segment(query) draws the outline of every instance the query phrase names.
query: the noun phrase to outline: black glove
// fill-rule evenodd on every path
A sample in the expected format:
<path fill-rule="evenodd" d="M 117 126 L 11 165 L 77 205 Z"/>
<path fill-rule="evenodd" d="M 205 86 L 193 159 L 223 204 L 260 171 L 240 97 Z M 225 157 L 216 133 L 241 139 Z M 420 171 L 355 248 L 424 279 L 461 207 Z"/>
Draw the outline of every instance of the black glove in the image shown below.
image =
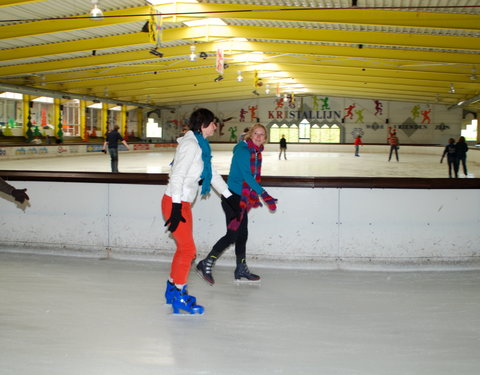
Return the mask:
<path fill-rule="evenodd" d="M 181 203 L 173 203 L 172 206 L 171 214 L 170 218 L 166 221 L 165 226 L 168 226 L 168 230 L 173 233 L 177 228 L 180 222 L 181 221 L 185 223 L 187 221 L 183 217 L 181 213 L 182 205 Z"/>
<path fill-rule="evenodd" d="M 26 194 L 26 190 L 28 189 L 14 189 L 11 194 L 15 199 L 17 201 L 21 203 L 24 203 L 25 200 L 29 200 L 29 196 Z"/>
<path fill-rule="evenodd" d="M 226 198 L 222 195 L 221 198 L 223 204 L 222 205 L 224 208 L 226 214 L 227 222 L 229 222 L 235 218 L 239 218 L 241 213 L 240 202 L 240 198 L 237 194 L 232 194 L 230 197 Z"/>

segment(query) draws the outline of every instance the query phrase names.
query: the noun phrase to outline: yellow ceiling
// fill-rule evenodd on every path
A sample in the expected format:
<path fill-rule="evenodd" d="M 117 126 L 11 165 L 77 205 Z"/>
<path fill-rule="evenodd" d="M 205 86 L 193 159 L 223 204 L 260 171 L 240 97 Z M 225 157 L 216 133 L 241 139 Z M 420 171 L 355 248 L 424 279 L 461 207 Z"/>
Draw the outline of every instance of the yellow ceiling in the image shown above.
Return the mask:
<path fill-rule="evenodd" d="M 145 0 L 100 0 L 99 5 L 105 16 L 101 21 L 89 19 L 91 1 L 85 0 L 73 9 L 71 3 L 63 0 L 0 0 L 0 90 L 25 87 L 92 97 L 107 97 L 111 100 L 169 106 L 184 104 L 262 97 L 294 92 L 299 95 L 340 96 L 454 105 L 461 101 L 468 101 L 464 107 L 477 112 L 480 108 L 480 91 L 480 0 L 455 0 L 445 6 L 442 0 L 429 0 L 429 6 L 421 8 L 423 1 L 381 0 L 338 0 L 298 1 L 295 8 L 290 0 L 252 1 L 204 1 L 192 3 L 169 3 L 152 8 Z M 221 18 L 225 25 L 188 26 L 183 22 L 209 18 Z M 221 80 L 215 80 L 220 74 L 215 70 L 217 49 L 223 49 L 226 66 Z M 162 27 L 156 45 L 146 23 L 153 19 Z M 196 61 L 190 61 L 191 46 L 195 46 Z M 255 87 L 254 80 L 255 71 L 263 84 Z M 160 57 L 149 53 L 155 47 L 164 55 Z M 207 54 L 205 59 L 198 57 L 200 51 Z M 237 81 L 240 70 L 243 82 Z"/>

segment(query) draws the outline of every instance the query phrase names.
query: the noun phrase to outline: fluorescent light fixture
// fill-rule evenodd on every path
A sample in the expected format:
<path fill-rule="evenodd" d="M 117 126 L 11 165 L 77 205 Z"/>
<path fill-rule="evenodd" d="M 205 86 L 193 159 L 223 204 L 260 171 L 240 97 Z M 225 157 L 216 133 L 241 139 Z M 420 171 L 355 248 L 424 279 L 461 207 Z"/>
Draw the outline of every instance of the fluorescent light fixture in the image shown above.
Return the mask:
<path fill-rule="evenodd" d="M 153 5 L 163 5 L 168 4 L 187 3 L 198 3 L 198 1 L 196 0 L 155 0 L 147 0 L 147 2 Z"/>
<path fill-rule="evenodd" d="M 108 109 L 111 109 L 109 110 L 116 111 L 121 111 L 121 106 L 116 106 Z"/>
<path fill-rule="evenodd" d="M 98 109 L 102 109 L 102 103 L 96 103 L 86 106 L 89 108 Z"/>
<path fill-rule="evenodd" d="M 253 52 L 249 53 L 244 53 L 235 55 L 232 57 L 234 62 L 239 63 L 251 62 L 256 63 L 265 61 L 264 60 L 264 56 L 263 52 Z"/>
<path fill-rule="evenodd" d="M 227 25 L 224 21 L 219 18 L 203 18 L 197 20 L 182 22 L 186 25 L 190 27 L 197 26 L 216 25 L 220 25 L 225 26 Z"/>
<path fill-rule="evenodd" d="M 191 45 L 193 46 L 190 46 L 191 53 L 190 56 L 190 61 L 196 61 L 197 57 L 197 56 L 195 52 L 196 48 L 195 45 Z"/>
<path fill-rule="evenodd" d="M 4 92 L 0 94 L 0 98 L 13 99 L 15 99 L 19 100 L 23 99 L 23 94 L 10 92 Z"/>
<path fill-rule="evenodd" d="M 41 96 L 41 97 L 36 98 L 32 100 L 33 102 L 46 103 L 54 103 L 54 99 L 50 97 Z"/>

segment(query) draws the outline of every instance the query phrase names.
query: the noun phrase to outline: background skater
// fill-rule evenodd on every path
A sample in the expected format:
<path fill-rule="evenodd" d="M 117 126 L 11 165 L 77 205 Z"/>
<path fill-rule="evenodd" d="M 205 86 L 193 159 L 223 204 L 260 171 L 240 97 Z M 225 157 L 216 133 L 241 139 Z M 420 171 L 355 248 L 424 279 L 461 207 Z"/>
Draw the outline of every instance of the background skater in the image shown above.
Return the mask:
<path fill-rule="evenodd" d="M 104 153 L 108 143 L 108 151 L 110 155 L 111 159 L 111 171 L 115 173 L 119 172 L 118 169 L 118 141 L 124 144 L 128 151 L 129 147 L 127 143 L 123 138 L 118 131 L 120 126 L 114 126 L 113 130 L 107 133 L 103 148 Z"/>
<path fill-rule="evenodd" d="M 282 138 L 280 140 L 280 147 L 279 160 L 281 160 L 281 157 L 283 151 L 284 159 L 287 160 L 286 155 L 287 146 L 287 142 L 284 135 L 282 135 Z"/>

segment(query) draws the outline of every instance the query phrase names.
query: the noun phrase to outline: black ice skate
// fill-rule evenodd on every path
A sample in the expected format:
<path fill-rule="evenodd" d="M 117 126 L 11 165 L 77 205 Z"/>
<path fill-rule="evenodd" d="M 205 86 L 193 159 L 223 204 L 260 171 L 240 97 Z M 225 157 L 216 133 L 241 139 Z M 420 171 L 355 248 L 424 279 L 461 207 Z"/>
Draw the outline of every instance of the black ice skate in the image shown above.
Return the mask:
<path fill-rule="evenodd" d="M 212 274 L 212 270 L 216 260 L 216 257 L 211 256 L 199 262 L 196 267 L 197 271 L 197 272 L 205 281 L 211 285 L 213 285 L 215 282 Z"/>
<path fill-rule="evenodd" d="M 248 267 L 244 260 L 243 259 L 242 263 L 238 264 L 235 270 L 234 275 L 236 281 L 241 281 L 256 282 L 260 281 L 260 276 L 257 275 L 250 272 Z"/>

